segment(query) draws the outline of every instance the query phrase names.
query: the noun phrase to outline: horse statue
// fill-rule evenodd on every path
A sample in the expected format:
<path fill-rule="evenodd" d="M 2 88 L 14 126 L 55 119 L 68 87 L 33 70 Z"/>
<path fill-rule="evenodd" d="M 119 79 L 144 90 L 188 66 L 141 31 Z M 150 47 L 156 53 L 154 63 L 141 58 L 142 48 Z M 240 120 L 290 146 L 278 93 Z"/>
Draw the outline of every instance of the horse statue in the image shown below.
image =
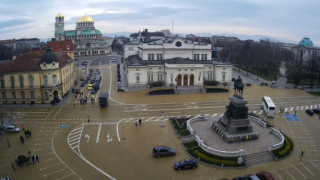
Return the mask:
<path fill-rule="evenodd" d="M 244 85 L 242 82 L 242 78 L 241 80 L 240 76 L 238 76 L 238 79 L 232 78 L 232 82 L 234 82 L 234 96 L 238 96 L 242 98 L 243 93 Z"/>

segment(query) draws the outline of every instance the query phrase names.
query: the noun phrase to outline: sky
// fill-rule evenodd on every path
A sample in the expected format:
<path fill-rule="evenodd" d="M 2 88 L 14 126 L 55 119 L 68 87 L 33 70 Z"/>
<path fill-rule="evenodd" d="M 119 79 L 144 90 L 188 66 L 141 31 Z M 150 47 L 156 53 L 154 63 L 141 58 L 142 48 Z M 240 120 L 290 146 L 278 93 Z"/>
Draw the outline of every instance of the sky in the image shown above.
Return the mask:
<path fill-rule="evenodd" d="M 210 33 L 216 35 L 226 34 L 245 35 L 259 35 L 268 36 L 276 39 L 292 41 L 297 43 L 304 37 L 308 37 L 313 41 L 315 45 L 320 47 L 320 0 L 0 0 L 0 40 L 10 39 L 29 38 L 49 39 L 54 37 L 54 30 L 55 16 L 60 13 L 64 15 L 65 25 L 65 30 L 75 30 L 76 22 L 82 15 L 89 15 L 94 19 L 95 27 L 103 33 L 113 33 L 125 31 L 130 32 L 137 32 L 144 29 L 151 31 L 156 31 L 168 29 L 172 32 L 180 34 L 187 34 Z"/>

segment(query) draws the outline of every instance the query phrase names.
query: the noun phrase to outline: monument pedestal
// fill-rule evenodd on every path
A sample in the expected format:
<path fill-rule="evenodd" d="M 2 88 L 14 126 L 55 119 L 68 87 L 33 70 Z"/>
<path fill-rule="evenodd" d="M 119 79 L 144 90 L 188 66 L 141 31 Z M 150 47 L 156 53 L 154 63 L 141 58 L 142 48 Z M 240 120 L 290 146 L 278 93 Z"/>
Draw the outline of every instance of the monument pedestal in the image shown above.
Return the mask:
<path fill-rule="evenodd" d="M 257 139 L 259 135 L 256 131 L 255 132 L 250 124 L 250 120 L 248 118 L 248 108 L 246 107 L 247 101 L 243 100 L 241 97 L 237 96 L 231 96 L 233 97 L 229 97 L 230 102 L 228 106 L 227 105 L 227 110 L 217 123 L 213 123 L 212 127 L 225 141 L 230 142 L 234 142 L 252 140 Z"/>

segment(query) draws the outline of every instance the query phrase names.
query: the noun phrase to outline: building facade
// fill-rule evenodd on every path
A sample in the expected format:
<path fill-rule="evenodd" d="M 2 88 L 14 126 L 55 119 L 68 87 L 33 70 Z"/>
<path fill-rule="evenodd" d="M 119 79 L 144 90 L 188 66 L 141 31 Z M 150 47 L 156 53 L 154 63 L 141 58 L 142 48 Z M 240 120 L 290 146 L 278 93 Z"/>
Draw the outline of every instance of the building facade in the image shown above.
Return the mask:
<path fill-rule="evenodd" d="M 205 80 L 212 81 L 218 81 L 222 83 L 230 83 L 232 78 L 232 65 L 228 63 L 217 62 L 212 60 L 211 44 L 191 41 L 181 38 L 169 38 L 146 42 L 133 41 L 124 45 L 125 72 L 129 88 L 134 87 L 143 86 L 147 87 L 148 84 L 154 82 L 163 82 L 165 86 L 202 86 Z"/>
<path fill-rule="evenodd" d="M 308 37 L 304 37 L 299 43 L 298 45 L 292 47 L 292 50 L 295 56 L 295 59 L 304 62 L 306 62 L 312 59 L 312 58 L 316 58 L 320 57 L 320 48 L 316 47 L 314 47 L 313 42 Z"/>
<path fill-rule="evenodd" d="M 111 53 L 111 48 L 107 41 L 102 37 L 102 33 L 94 27 L 94 21 L 91 17 L 86 15 L 79 18 L 76 24 L 76 30 L 64 30 L 64 17 L 62 14 L 58 14 L 55 18 L 55 37 L 57 41 L 66 40 L 72 40 L 75 46 L 75 51 L 74 56 L 83 56 L 98 55 L 107 54 Z"/>
<path fill-rule="evenodd" d="M 25 54 L 12 61 L 0 62 L 0 94 L 0 103 L 21 103 L 23 104 L 28 103 L 32 104 L 37 103 L 44 103 L 59 102 L 69 91 L 74 83 L 75 77 L 74 66 L 74 62 L 66 53 L 54 53 L 51 49 L 47 49 L 47 51 L 42 54 L 32 53 Z"/>

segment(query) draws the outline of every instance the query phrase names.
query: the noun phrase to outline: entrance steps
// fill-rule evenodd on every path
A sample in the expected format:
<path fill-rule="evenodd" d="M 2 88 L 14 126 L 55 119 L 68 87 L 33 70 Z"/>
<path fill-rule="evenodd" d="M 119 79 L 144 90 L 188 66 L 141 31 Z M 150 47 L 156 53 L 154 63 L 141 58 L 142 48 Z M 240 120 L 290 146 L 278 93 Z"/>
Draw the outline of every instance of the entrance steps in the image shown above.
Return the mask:
<path fill-rule="evenodd" d="M 246 163 L 246 166 L 250 166 L 252 165 L 259 164 L 267 162 L 274 161 L 274 156 L 272 152 L 267 151 L 263 151 L 263 152 L 254 153 L 252 154 L 248 154 L 243 156 Z"/>

